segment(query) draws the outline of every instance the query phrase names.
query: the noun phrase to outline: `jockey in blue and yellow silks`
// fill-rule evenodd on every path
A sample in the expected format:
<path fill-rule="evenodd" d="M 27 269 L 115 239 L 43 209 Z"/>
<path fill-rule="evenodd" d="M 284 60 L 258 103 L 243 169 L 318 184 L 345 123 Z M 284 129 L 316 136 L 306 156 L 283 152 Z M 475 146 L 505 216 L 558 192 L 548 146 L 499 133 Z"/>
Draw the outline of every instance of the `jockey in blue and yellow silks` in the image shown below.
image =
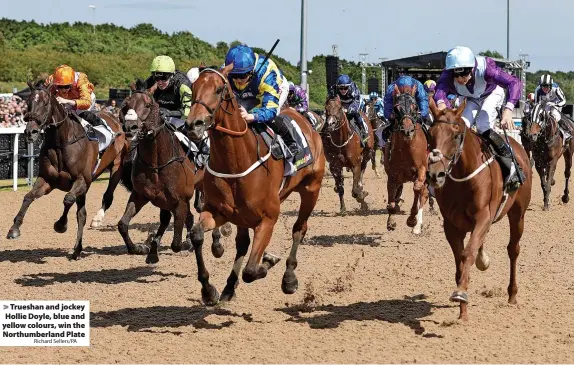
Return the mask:
<path fill-rule="evenodd" d="M 295 155 L 299 152 L 299 148 L 291 131 L 286 125 L 287 121 L 279 115 L 279 111 L 287 98 L 289 90 L 288 82 L 271 58 L 266 60 L 261 55 L 254 53 L 252 49 L 245 45 L 238 45 L 231 48 L 228 52 L 225 59 L 225 67 L 233 63 L 233 67 L 228 76 L 230 83 L 239 103 L 242 117 L 249 123 L 268 123 L 283 139 L 292 154 Z"/>

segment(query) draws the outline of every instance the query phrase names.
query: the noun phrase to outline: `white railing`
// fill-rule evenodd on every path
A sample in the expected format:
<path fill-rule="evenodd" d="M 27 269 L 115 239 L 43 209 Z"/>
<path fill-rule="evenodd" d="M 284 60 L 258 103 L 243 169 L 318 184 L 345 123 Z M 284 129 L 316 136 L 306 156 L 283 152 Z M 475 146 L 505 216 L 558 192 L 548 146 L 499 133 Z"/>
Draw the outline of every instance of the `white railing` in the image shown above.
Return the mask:
<path fill-rule="evenodd" d="M 13 135 L 12 152 L 12 160 L 13 164 L 12 167 L 13 189 L 15 191 L 17 191 L 18 185 L 18 151 L 19 135 L 25 131 L 25 127 L 11 127 L 9 128 L 0 128 L 0 134 L 9 134 Z M 33 177 L 33 167 L 34 161 L 33 157 L 29 157 L 28 162 L 28 183 L 31 184 Z M 33 155 L 33 144 L 29 142 L 28 147 L 28 155 L 31 156 Z"/>

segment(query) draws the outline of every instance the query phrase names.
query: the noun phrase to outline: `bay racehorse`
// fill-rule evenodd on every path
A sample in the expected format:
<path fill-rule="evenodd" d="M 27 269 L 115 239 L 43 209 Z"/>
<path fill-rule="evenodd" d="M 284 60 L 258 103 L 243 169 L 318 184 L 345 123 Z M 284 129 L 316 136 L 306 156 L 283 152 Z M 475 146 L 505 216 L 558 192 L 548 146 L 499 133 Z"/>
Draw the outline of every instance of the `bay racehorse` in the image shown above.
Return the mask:
<path fill-rule="evenodd" d="M 470 270 L 475 261 L 478 270 L 486 270 L 489 265 L 489 259 L 484 248 L 486 236 L 492 224 L 507 216 L 509 221 L 510 237 L 507 250 L 510 261 L 510 281 L 508 287 L 509 303 L 515 304 L 518 290 L 516 277 L 517 273 L 517 260 L 520 250 L 519 242 L 524 230 L 524 219 L 531 196 L 532 172 L 526 153 L 519 143 L 510 137 L 509 140 L 517 160 L 525 174 L 525 182 L 514 192 L 506 195 L 503 190 L 503 179 L 500 167 L 483 139 L 469 128 L 461 117 L 466 105 L 466 98 L 456 110 L 448 109 L 438 110 L 432 98 L 430 98 L 430 109 L 434 117 L 434 122 L 429 132 L 430 138 L 429 170 L 427 179 L 435 191 L 435 196 L 444 220 L 444 232 L 453 252 L 456 266 L 456 273 L 455 277 L 457 288 L 450 297 L 451 301 L 460 303 L 460 319 L 466 320 L 468 316 L 467 308 L 470 277 Z M 464 239 L 469 231 L 470 238 L 465 248 Z"/>
<path fill-rule="evenodd" d="M 420 119 L 417 103 L 415 97 L 416 87 L 403 86 L 399 88 L 396 84 L 393 93 L 393 110 L 395 121 L 391 132 L 390 141 L 385 145 L 384 165 L 387 176 L 387 184 L 388 202 L 387 207 L 388 213 L 387 230 L 393 230 L 397 227 L 394 216 L 400 209 L 399 203 L 404 183 L 413 182 L 414 199 L 410 214 L 407 220 L 407 225 L 413 228 L 412 233 L 421 234 L 423 219 L 423 208 L 428 198 L 428 192 L 425 181 L 428 164 L 427 159 L 427 139 L 421 124 L 416 122 Z"/>
<path fill-rule="evenodd" d="M 26 123 L 25 135 L 28 141 L 35 141 L 41 133 L 44 139 L 38 160 L 39 166 L 39 174 L 31 191 L 26 194 L 21 207 L 6 238 L 12 239 L 20 237 L 20 228 L 27 210 L 32 202 L 56 189 L 68 192 L 63 199 L 64 207 L 63 213 L 54 226 L 54 230 L 59 233 L 67 232 L 68 212 L 75 202 L 77 206 L 77 238 L 71 258 L 78 259 L 83 248 L 82 243 L 83 229 L 86 222 L 85 199 L 92 182 L 106 170 L 111 170 L 108 186 L 103 199 L 103 210 L 108 209 L 112 202 L 114 191 L 121 179 L 124 159 L 128 152 L 128 148 L 118 120 L 111 113 L 103 112 L 98 114 L 115 133 L 115 137 L 99 159 L 99 150 L 98 141 L 89 140 L 85 131 L 77 116 L 61 105 L 50 91 L 52 86 L 35 86 L 29 82 L 31 93 L 27 101 L 28 109 L 24 117 Z"/>
<path fill-rule="evenodd" d="M 340 214 L 346 214 L 346 209 L 344 198 L 344 186 L 343 167 L 346 167 L 352 171 L 353 179 L 352 196 L 361 204 L 361 210 L 368 210 L 368 204 L 364 201 L 368 193 L 363 186 L 363 178 L 364 172 L 374 150 L 374 135 L 372 127 L 367 123 L 369 138 L 365 147 L 361 147 L 360 137 L 352 127 L 348 120 L 342 104 L 340 98 L 337 96 L 327 99 L 325 106 L 325 113 L 326 121 L 322 133 L 322 138 L 326 157 L 330 171 L 335 181 L 335 192 L 338 193 L 340 201 Z M 366 116 L 361 112 L 362 117 L 366 120 L 368 120 Z"/>
<path fill-rule="evenodd" d="M 373 151 L 371 155 L 371 162 L 373 171 L 379 179 L 381 176 L 377 166 L 376 155 L 376 150 L 381 150 L 381 154 L 384 154 L 383 148 L 380 147 L 379 138 L 376 131 L 382 124 L 382 120 L 378 117 L 374 107 L 374 102 L 369 100 L 366 104 L 365 108 L 368 119 L 373 129 L 374 133 L 374 144 Z M 381 162 L 383 159 L 381 157 Z"/>
<path fill-rule="evenodd" d="M 280 212 L 280 204 L 293 192 L 299 193 L 301 200 L 298 217 L 292 229 L 292 244 L 281 286 L 284 293 L 294 293 L 299 285 L 294 271 L 297 266 L 297 250 L 307 231 L 307 223 L 318 198 L 324 173 L 325 160 L 320 137 L 311 127 L 310 123 L 296 111 L 289 108 L 282 111 L 282 115 L 292 118 L 304 133 L 315 161 L 284 179 L 284 161 L 270 157 L 271 153 L 260 135 L 255 135 L 241 116 L 238 102 L 228 82 L 228 73 L 234 68 L 232 63 L 219 71 L 210 68 L 203 70 L 193 85 L 193 102 L 187 121 L 189 138 L 195 139 L 209 131 L 211 151 L 204 180 L 205 198 L 205 207 L 192 231 L 192 237 L 198 268 L 198 277 L 202 287 L 202 299 L 208 306 L 218 302 L 218 292 L 209 281 L 209 275 L 202 256 L 202 248 L 205 232 L 230 222 L 237 226 L 235 262 L 221 296 L 222 301 L 231 300 L 234 296 L 243 259 L 250 246 L 249 228 L 254 229 L 253 246 L 242 277 L 246 283 L 265 277 L 269 268 L 277 263 L 277 258 L 263 253 L 269 243 Z"/>
<path fill-rule="evenodd" d="M 163 121 L 159 114 L 159 106 L 153 99 L 152 95 L 145 90 L 145 84 L 138 80 L 132 94 L 124 100 L 120 112 L 120 118 L 123 122 L 125 129 L 135 133 L 135 153 L 129 165 L 132 172 L 128 175 L 124 174 L 123 183 L 131 193 L 124 214 L 118 224 L 118 229 L 130 254 L 147 254 L 146 263 L 158 263 L 158 247 L 173 214 L 174 220 L 174 232 L 171 248 L 175 252 L 192 248 L 190 235 L 194 220 L 190 207 L 191 198 L 198 195 L 197 187 L 203 179 L 204 170 L 197 170 L 190 154 L 183 149 L 172 125 Z M 149 248 L 145 245 L 135 245 L 129 235 L 129 221 L 149 202 L 160 209 L 160 224 Z M 223 247 L 220 242 L 221 232 L 216 228 L 213 232 L 213 252 L 219 258 L 223 253 Z M 182 243 L 182 234 L 184 224 L 188 231 L 186 241 Z"/>
<path fill-rule="evenodd" d="M 555 183 L 554 176 L 557 164 L 561 156 L 564 156 L 565 166 L 565 186 L 562 198 L 563 203 L 569 202 L 569 191 L 568 187 L 572 164 L 572 156 L 574 152 L 574 137 L 565 143 L 562 135 L 559 129 L 558 122 L 553 117 L 551 112 L 545 109 L 544 105 L 540 104 L 535 104 L 530 113 L 528 123 L 526 126 L 525 133 L 530 142 L 530 146 L 536 169 L 540 177 L 542 190 L 544 196 L 543 200 L 544 204 L 543 210 L 549 210 L 551 188 Z"/>

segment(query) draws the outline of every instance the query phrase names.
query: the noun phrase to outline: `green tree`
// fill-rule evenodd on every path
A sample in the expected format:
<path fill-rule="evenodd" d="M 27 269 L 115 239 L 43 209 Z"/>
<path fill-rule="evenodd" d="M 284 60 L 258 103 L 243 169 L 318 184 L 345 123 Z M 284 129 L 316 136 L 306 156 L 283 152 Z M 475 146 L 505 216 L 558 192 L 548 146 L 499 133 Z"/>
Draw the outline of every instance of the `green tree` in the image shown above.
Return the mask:
<path fill-rule="evenodd" d="M 486 51 L 483 51 L 479 53 L 479 55 L 488 57 L 495 58 L 504 59 L 505 57 L 499 52 L 495 50 L 490 51 L 492 50 L 487 49 Z"/>

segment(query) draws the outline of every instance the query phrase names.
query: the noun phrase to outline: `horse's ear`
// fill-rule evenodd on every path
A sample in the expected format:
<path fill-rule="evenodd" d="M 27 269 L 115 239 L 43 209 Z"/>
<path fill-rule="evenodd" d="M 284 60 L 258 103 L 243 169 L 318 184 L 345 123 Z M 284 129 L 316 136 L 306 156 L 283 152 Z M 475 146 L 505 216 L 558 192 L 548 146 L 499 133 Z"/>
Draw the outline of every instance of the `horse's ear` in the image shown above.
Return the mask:
<path fill-rule="evenodd" d="M 136 82 L 131 82 L 129 85 L 129 87 L 132 92 L 137 90 L 136 86 Z"/>
<path fill-rule="evenodd" d="M 199 68 L 206 68 L 206 65 L 204 61 L 201 61 L 200 66 L 199 64 Z"/>
<path fill-rule="evenodd" d="M 233 70 L 233 63 L 230 63 L 230 64 L 224 67 L 221 71 L 222 74 L 227 77 L 232 70 Z"/>
<path fill-rule="evenodd" d="M 429 95 L 428 97 L 429 101 L 429 108 L 435 120 L 438 116 L 439 116 L 440 112 L 438 109 L 433 97 Z"/>
<path fill-rule="evenodd" d="M 29 87 L 30 90 L 33 90 L 35 88 L 34 85 L 34 84 L 31 79 L 28 78 L 26 82 L 28 87 Z"/>
<path fill-rule="evenodd" d="M 393 96 L 397 96 L 401 94 L 399 89 L 397 85 L 396 84 L 394 85 Z"/>
<path fill-rule="evenodd" d="M 417 90 L 417 85 L 415 84 L 411 89 L 410 95 L 411 93 L 412 97 L 413 95 L 414 97 Z"/>
<path fill-rule="evenodd" d="M 465 97 L 456 110 L 456 117 L 459 118 L 461 117 L 465 109 L 467 101 L 466 97 Z"/>

